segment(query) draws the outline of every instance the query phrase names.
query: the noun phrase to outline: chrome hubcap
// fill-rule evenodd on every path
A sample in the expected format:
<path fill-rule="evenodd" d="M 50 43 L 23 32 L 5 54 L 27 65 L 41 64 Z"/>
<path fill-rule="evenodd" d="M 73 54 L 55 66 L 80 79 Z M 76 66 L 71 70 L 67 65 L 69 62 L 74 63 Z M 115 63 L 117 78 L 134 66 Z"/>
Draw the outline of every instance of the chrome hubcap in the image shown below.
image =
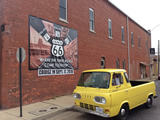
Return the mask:
<path fill-rule="evenodd" d="M 122 108 L 121 111 L 121 115 L 124 116 L 126 112 L 124 108 Z"/>
<path fill-rule="evenodd" d="M 149 97 L 147 101 L 149 103 L 151 103 L 151 99 Z"/>

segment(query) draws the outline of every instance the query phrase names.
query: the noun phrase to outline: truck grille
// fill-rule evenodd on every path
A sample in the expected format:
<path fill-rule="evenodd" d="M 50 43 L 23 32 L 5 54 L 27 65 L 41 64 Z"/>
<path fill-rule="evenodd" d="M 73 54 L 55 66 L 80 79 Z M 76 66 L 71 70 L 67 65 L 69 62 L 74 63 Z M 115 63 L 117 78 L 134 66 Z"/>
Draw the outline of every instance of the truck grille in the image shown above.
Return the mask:
<path fill-rule="evenodd" d="M 94 110 L 96 109 L 94 108 L 98 106 L 90 105 L 91 104 L 81 103 L 80 101 L 80 107 L 87 109 Z"/>

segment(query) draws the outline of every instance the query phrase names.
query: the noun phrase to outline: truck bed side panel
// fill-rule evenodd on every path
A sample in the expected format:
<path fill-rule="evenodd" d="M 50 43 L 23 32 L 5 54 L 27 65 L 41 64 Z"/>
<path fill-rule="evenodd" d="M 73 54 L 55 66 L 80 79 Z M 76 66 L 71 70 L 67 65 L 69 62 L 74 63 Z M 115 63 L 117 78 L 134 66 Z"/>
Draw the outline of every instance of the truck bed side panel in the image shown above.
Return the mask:
<path fill-rule="evenodd" d="M 132 87 L 129 89 L 128 90 L 128 98 L 130 109 L 134 108 L 146 102 L 149 95 L 151 94 L 155 95 L 155 86 L 154 82 L 150 82 L 148 83 Z"/>

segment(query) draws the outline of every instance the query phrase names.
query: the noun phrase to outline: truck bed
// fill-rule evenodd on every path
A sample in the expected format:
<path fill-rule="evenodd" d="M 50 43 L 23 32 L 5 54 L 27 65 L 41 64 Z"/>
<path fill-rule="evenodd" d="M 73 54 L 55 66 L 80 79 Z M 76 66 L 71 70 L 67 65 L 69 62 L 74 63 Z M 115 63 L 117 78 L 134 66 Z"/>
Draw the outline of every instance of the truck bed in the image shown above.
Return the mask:
<path fill-rule="evenodd" d="M 150 81 L 130 81 L 130 82 L 132 86 L 132 87 L 136 86 L 147 83 L 152 82 Z"/>

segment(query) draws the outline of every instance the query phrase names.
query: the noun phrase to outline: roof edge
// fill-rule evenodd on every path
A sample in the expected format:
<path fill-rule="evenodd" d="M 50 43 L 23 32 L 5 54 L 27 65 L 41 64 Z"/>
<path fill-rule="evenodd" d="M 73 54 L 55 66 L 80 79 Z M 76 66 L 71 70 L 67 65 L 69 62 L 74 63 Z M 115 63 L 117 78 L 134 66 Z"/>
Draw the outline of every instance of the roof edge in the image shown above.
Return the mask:
<path fill-rule="evenodd" d="M 147 30 L 139 24 L 128 15 L 124 12 L 112 2 L 109 0 L 107 0 L 110 4 L 122 13 L 136 24 L 145 31 L 149 34 L 151 34 L 150 30 Z"/>

